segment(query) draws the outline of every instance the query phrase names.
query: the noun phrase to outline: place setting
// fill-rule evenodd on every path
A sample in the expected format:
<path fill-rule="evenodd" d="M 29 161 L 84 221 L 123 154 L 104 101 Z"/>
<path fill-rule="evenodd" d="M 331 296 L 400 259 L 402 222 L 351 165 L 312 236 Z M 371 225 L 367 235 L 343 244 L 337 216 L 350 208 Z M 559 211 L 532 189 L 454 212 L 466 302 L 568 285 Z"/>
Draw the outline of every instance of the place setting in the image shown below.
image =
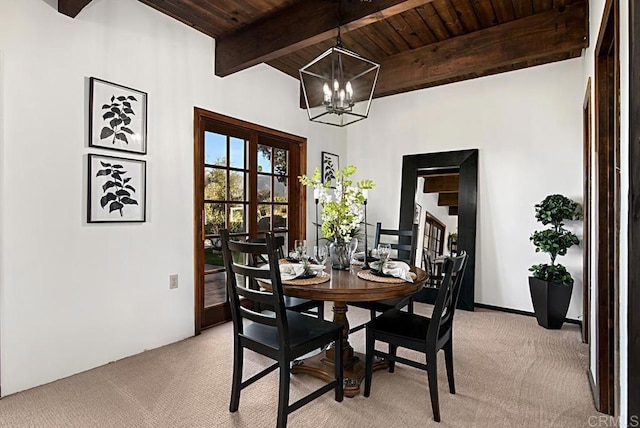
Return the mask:
<path fill-rule="evenodd" d="M 377 257 L 369 265 L 369 269 L 360 270 L 357 274 L 358 277 L 369 281 L 389 283 L 396 283 L 409 282 L 413 283 L 417 275 L 410 271 L 410 266 L 406 263 L 402 261 L 390 259 L 391 245 L 387 243 L 380 243 L 377 248 Z"/>
<path fill-rule="evenodd" d="M 288 257 L 279 264 L 280 273 L 283 284 L 288 285 L 307 285 L 323 283 L 329 281 L 330 275 L 325 272 L 325 265 L 328 255 L 328 250 L 326 245 L 318 245 L 314 246 L 313 254 L 310 258 L 307 254 L 306 240 L 296 240 L 294 246 L 295 250 L 289 253 Z"/>

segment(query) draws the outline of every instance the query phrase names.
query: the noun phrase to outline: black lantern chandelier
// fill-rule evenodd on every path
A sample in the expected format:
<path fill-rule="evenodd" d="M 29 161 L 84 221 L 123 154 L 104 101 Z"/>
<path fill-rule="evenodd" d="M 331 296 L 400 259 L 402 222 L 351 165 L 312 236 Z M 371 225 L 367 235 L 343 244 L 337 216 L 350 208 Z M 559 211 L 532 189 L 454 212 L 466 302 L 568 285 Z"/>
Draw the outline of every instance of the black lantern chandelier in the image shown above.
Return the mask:
<path fill-rule="evenodd" d="M 360 120 L 367 118 L 377 79 L 380 65 L 344 48 L 340 36 L 340 16 L 338 22 L 338 32 L 336 44 L 299 70 L 304 97 L 309 118 L 312 121 L 338 126 L 345 126 Z"/>

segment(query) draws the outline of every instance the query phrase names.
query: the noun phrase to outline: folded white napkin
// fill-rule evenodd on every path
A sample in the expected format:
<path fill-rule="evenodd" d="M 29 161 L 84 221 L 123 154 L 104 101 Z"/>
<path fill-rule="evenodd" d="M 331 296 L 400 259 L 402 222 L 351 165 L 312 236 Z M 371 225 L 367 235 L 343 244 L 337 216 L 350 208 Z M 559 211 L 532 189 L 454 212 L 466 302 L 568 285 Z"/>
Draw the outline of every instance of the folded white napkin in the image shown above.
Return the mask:
<path fill-rule="evenodd" d="M 401 261 L 390 261 L 385 263 L 383 267 L 383 273 L 389 275 L 396 277 L 401 278 L 408 282 L 414 282 L 412 277 L 410 273 L 410 269 L 409 265 Z"/>
<path fill-rule="evenodd" d="M 294 279 L 304 274 L 304 266 L 301 264 L 295 264 L 281 264 L 279 265 L 281 277 L 282 280 L 285 281 Z M 316 274 L 321 271 L 324 270 L 324 266 L 320 265 L 313 265 L 313 264 L 308 267 Z"/>

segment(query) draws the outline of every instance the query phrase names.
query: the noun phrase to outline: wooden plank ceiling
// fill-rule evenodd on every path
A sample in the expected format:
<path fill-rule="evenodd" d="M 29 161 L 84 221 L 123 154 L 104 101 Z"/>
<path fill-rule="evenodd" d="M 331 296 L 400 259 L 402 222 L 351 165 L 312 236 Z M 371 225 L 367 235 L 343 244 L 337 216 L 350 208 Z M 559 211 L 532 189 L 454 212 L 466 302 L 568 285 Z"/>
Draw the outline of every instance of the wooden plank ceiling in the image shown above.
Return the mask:
<path fill-rule="evenodd" d="M 374 98 L 533 66 L 580 56 L 588 41 L 588 0 L 343 0 L 339 9 L 337 0 L 138 0 L 216 39 L 216 75 L 225 76 L 263 62 L 295 78 L 299 78 L 298 70 L 335 43 L 339 14 L 342 25 L 342 41 L 346 48 L 382 64 Z M 92 0 L 59 0 L 57 10 L 73 18 Z"/>

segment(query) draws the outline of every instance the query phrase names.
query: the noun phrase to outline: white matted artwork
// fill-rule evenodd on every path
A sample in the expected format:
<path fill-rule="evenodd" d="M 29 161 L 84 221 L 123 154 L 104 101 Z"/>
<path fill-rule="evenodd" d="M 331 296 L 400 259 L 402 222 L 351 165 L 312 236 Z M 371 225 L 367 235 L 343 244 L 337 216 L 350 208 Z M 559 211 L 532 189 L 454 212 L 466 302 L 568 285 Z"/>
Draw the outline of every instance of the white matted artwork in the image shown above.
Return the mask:
<path fill-rule="evenodd" d="M 87 219 L 88 223 L 107 222 L 144 222 L 146 215 L 146 162 L 141 160 L 120 158 L 95 154 L 88 154 L 88 194 Z"/>
<path fill-rule="evenodd" d="M 321 178 L 322 184 L 332 180 L 336 180 L 336 174 L 339 169 L 339 156 L 335 154 L 323 151 L 321 153 L 322 161 L 321 165 L 322 165 Z M 332 188 L 335 186 L 331 186 Z"/>
<path fill-rule="evenodd" d="M 142 154 L 146 154 L 147 148 L 147 93 L 92 77 L 90 79 L 89 146 Z"/>

